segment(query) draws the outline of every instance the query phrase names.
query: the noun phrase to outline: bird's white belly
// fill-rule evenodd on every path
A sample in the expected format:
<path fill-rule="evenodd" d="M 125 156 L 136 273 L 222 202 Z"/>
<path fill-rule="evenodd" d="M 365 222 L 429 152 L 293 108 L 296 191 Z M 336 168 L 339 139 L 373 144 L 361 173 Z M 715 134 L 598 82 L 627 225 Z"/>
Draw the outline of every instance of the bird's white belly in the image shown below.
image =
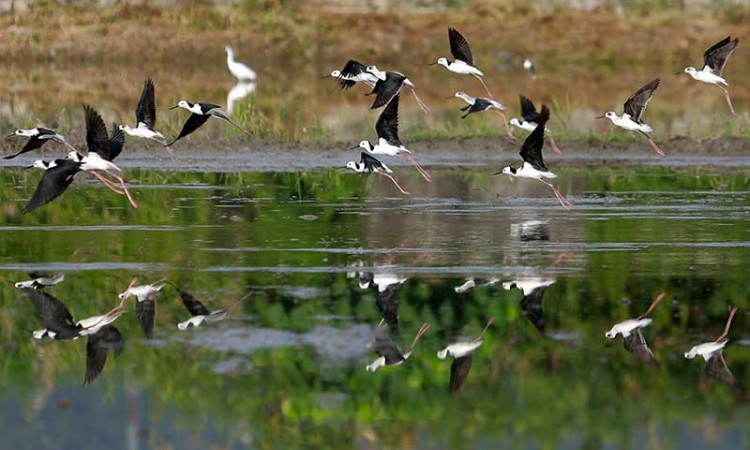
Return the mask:
<path fill-rule="evenodd" d="M 649 325 L 652 321 L 652 319 L 648 318 L 638 320 L 636 319 L 632 319 L 617 323 L 604 335 L 609 338 L 613 338 L 617 336 L 617 334 L 621 334 L 625 337 L 627 337 L 636 329 L 645 327 Z"/>
<path fill-rule="evenodd" d="M 525 178 L 539 179 L 544 178 L 556 178 L 556 175 L 553 173 L 548 171 L 546 172 L 540 171 L 534 168 L 530 165 L 524 162 L 522 168 L 516 172 L 515 176 Z"/>
<path fill-rule="evenodd" d="M 517 124 L 518 123 L 513 123 L 514 126 L 523 130 L 531 132 L 537 127 L 537 124 L 530 122 L 524 121 Z"/>
<path fill-rule="evenodd" d="M 450 64 L 447 68 L 454 73 L 465 74 L 483 76 L 484 74 L 478 69 L 459 60 L 457 60 Z"/>
<path fill-rule="evenodd" d="M 126 130 L 128 134 L 134 137 L 138 137 L 151 139 L 157 137 L 162 138 L 163 140 L 164 136 L 160 133 L 149 129 L 148 128 L 140 126 L 134 129 Z"/>
<path fill-rule="evenodd" d="M 695 75 L 692 75 L 694 79 L 705 83 L 714 84 L 721 84 L 728 85 L 725 79 L 717 75 L 710 71 L 704 71 L 700 71 L 695 73 Z"/>
<path fill-rule="evenodd" d="M 645 124 L 639 124 L 628 117 L 626 118 L 620 118 L 613 122 L 615 125 L 621 128 L 632 131 L 639 131 L 647 133 L 654 131 L 649 125 Z"/>
<path fill-rule="evenodd" d="M 370 153 L 378 155 L 383 155 L 396 156 L 400 155 L 404 153 L 410 153 L 410 151 L 402 147 L 397 147 L 392 145 L 388 143 L 381 139 L 378 144 L 374 146 Z"/>

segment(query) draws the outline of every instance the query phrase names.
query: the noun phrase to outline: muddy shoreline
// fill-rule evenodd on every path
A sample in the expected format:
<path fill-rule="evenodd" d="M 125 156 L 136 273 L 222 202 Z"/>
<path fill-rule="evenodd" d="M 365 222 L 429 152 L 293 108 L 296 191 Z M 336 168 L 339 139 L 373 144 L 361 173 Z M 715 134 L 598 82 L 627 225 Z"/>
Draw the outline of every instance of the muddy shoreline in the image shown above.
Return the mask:
<path fill-rule="evenodd" d="M 124 169 L 148 169 L 197 172 L 295 172 L 308 170 L 343 167 L 348 160 L 359 159 L 359 150 L 351 150 L 352 142 L 296 143 L 283 143 L 248 141 L 237 137 L 218 141 L 199 139 L 187 140 L 174 147 L 180 164 L 174 165 L 166 153 L 157 143 L 129 141 L 116 163 Z M 558 141 L 565 153 L 561 156 L 546 150 L 545 160 L 551 168 L 621 167 L 658 166 L 675 168 L 696 167 L 735 168 L 750 169 L 750 139 L 721 139 L 705 140 L 675 139 L 659 142 L 668 157 L 662 158 L 653 153 L 646 142 Z M 429 139 L 413 141 L 408 145 L 422 165 L 434 168 L 494 168 L 518 160 L 518 145 L 513 145 L 503 138 Z M 65 151 L 52 143 L 42 152 L 33 152 L 10 160 L 0 159 L 0 168 L 18 168 L 30 165 L 36 158 L 51 159 L 64 156 Z M 396 158 L 383 157 L 383 161 L 392 166 L 406 165 Z M 5 155 L 13 152 L 12 145 L 6 141 L 0 148 Z"/>

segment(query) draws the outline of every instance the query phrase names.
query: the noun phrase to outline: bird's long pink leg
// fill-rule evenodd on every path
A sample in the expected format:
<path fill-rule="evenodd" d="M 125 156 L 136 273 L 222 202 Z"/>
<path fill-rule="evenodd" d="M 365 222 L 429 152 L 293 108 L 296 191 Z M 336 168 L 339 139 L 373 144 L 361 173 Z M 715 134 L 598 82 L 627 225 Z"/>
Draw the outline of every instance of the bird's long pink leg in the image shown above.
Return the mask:
<path fill-rule="evenodd" d="M 116 193 L 120 195 L 124 195 L 124 192 L 117 187 L 117 184 L 112 182 L 96 172 L 91 171 L 93 172 L 87 172 L 89 173 L 95 177 L 100 181 L 107 187 Z"/>
<path fill-rule="evenodd" d="M 409 154 L 404 155 L 404 156 L 420 173 L 426 181 L 431 182 L 431 175 L 419 165 L 415 159 Z"/>
<path fill-rule="evenodd" d="M 253 137 L 252 133 L 251 133 L 243 128 L 235 122 L 229 118 L 225 117 L 217 116 L 227 121 L 245 134 L 250 137 Z"/>
<path fill-rule="evenodd" d="M 726 323 L 724 331 L 721 336 L 719 336 L 716 340 L 716 342 L 720 341 L 723 339 L 727 336 L 730 329 L 733 318 L 738 309 L 735 305 L 730 311 L 730 313 Z"/>
<path fill-rule="evenodd" d="M 552 189 L 553 192 L 562 206 L 567 210 L 571 209 L 572 204 L 565 199 L 565 198 L 553 184 L 546 181 L 542 179 L 538 179 Z"/>
<path fill-rule="evenodd" d="M 486 91 L 487 95 L 488 93 L 489 98 L 494 99 L 494 97 L 488 87 L 483 80 L 483 78 L 475 74 L 472 75 L 479 80 L 483 86 Z"/>
<path fill-rule="evenodd" d="M 667 156 L 666 155 L 662 150 L 653 140 L 650 135 L 644 132 L 641 132 L 647 139 L 649 143 L 652 148 L 659 156 L 663 157 Z"/>
<path fill-rule="evenodd" d="M 503 112 L 497 109 L 494 109 L 501 117 L 506 128 L 507 135 L 509 140 L 513 143 L 515 143 L 516 139 L 513 134 L 513 131 L 508 122 L 507 117 Z"/>
<path fill-rule="evenodd" d="M 112 176 L 119 181 L 120 185 L 129 201 L 129 202 L 134 208 L 138 208 L 138 206 L 130 194 L 130 193 L 125 184 L 125 181 L 123 177 L 110 171 L 107 171 L 108 174 Z"/>
<path fill-rule="evenodd" d="M 180 166 L 180 164 L 178 160 L 176 158 L 174 154 L 174 151 L 170 148 L 172 147 L 164 146 L 173 162 L 174 163 L 178 166 Z"/>
<path fill-rule="evenodd" d="M 404 190 L 395 179 L 394 177 L 387 173 L 383 172 L 376 172 L 390 179 L 393 183 L 401 192 L 402 193 L 406 195 L 410 195 L 410 192 Z"/>
<path fill-rule="evenodd" d="M 719 85 L 717 85 L 723 92 L 725 96 L 728 105 L 730 109 L 730 111 L 733 116 L 736 116 L 736 113 L 733 107 L 732 101 L 731 100 L 730 95 L 727 89 Z"/>
<path fill-rule="evenodd" d="M 639 320 L 649 316 L 654 309 L 665 297 L 665 293 L 663 291 L 662 293 L 658 295 L 654 301 L 653 300 L 646 312 L 637 317 L 637 320 Z"/>
<path fill-rule="evenodd" d="M 549 136 L 549 140 L 553 151 L 558 154 L 562 156 L 563 152 L 557 145 L 553 137 L 551 136 Z"/>
<path fill-rule="evenodd" d="M 409 87 L 418 104 L 424 113 L 429 113 L 430 111 L 426 104 L 425 104 L 417 94 L 415 88 L 411 87 Z"/>
<path fill-rule="evenodd" d="M 66 141 L 64 141 L 64 144 L 71 149 L 71 150 L 76 152 L 79 153 L 78 150 L 69 143 Z"/>

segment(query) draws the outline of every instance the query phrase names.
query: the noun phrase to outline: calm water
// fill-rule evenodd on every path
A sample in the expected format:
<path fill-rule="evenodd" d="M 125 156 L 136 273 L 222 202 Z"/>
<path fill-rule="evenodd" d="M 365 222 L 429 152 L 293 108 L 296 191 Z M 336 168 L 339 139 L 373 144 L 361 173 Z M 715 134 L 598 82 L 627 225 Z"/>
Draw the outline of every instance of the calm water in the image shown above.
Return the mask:
<path fill-rule="evenodd" d="M 24 449 L 137 448 L 591 448 L 749 448 L 747 385 L 750 380 L 750 339 L 747 270 L 750 260 L 750 177 L 708 170 L 560 170 L 559 186 L 576 207 L 569 213 L 558 207 L 543 185 L 491 176 L 490 172 L 435 170 L 432 186 L 423 186 L 416 174 L 399 177 L 407 186 L 419 186 L 411 198 L 399 198 L 387 181 L 323 170 L 309 173 L 172 174 L 144 171 L 130 175 L 144 184 L 134 188 L 140 209 L 125 209 L 125 202 L 92 186 L 76 185 L 63 198 L 26 217 L 19 212 L 39 175 L 1 171 L 3 202 L 0 247 L 2 357 L 0 367 L 3 447 Z M 100 377 L 84 387 L 86 342 L 33 341 L 30 331 L 41 328 L 30 301 L 12 285 L 32 270 L 66 273 L 66 281 L 47 291 L 65 302 L 77 319 L 109 310 L 135 274 L 144 283 L 167 277 L 213 309 L 226 308 L 249 291 L 254 294 L 220 322 L 180 332 L 175 325 L 189 317 L 174 289 L 166 286 L 158 298 L 155 338 L 147 342 L 132 307 L 115 323 L 126 341 L 122 355 L 108 359 Z M 687 360 L 681 355 L 693 346 L 721 335 L 730 304 L 739 305 L 724 357 L 738 384 L 734 389 L 705 374 L 702 359 Z M 623 347 L 622 337 L 609 341 L 603 334 L 615 323 L 640 315 L 661 291 L 666 294 L 643 333 L 659 365 L 644 364 Z M 494 321 L 474 355 L 470 372 L 457 392 L 450 393 L 451 361 L 438 359 L 436 353 L 454 340 L 475 338 L 492 316 Z M 404 351 L 423 322 L 431 325 L 406 363 L 369 372 L 364 367 L 377 358 L 372 346 L 377 337 L 391 336 Z M 378 302 L 396 306 L 398 321 L 379 328 Z M 527 298 L 510 282 L 547 286 Z M 457 290 L 470 276 L 490 280 L 491 285 Z M 360 287 L 369 272 L 384 289 Z"/>

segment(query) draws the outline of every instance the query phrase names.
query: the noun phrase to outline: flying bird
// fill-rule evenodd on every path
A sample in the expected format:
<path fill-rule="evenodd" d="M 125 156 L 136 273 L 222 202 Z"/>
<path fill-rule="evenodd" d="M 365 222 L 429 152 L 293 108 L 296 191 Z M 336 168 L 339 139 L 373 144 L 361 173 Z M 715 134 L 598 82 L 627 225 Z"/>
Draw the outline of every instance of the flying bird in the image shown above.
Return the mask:
<path fill-rule="evenodd" d="M 544 334 L 546 329 L 546 322 L 543 309 L 543 298 L 546 291 L 557 280 L 532 277 L 534 278 L 522 278 L 508 282 L 504 282 L 502 285 L 505 290 L 519 289 L 523 295 L 520 304 L 522 315 L 534 325 L 540 333 Z"/>
<path fill-rule="evenodd" d="M 170 284 L 176 289 L 185 307 L 192 316 L 183 322 L 178 323 L 177 327 L 181 330 L 185 330 L 191 327 L 197 327 L 205 323 L 214 323 L 225 319 L 229 311 L 250 297 L 251 293 L 244 296 L 228 308 L 223 310 L 209 310 L 203 303 L 198 300 L 191 294 L 183 290 L 177 286 L 167 281 Z"/>
<path fill-rule="evenodd" d="M 340 88 L 346 90 L 351 88 L 357 83 L 364 83 L 372 88 L 374 88 L 379 79 L 374 74 L 367 71 L 367 66 L 355 60 L 349 60 L 341 70 L 333 70 L 330 75 L 327 75 L 322 78 L 327 78 L 332 77 L 336 79 Z"/>
<path fill-rule="evenodd" d="M 59 274 L 52 276 L 34 272 L 28 274 L 33 279 L 24 281 L 16 282 L 14 286 L 19 289 L 42 289 L 59 284 L 65 279 L 65 274 Z"/>
<path fill-rule="evenodd" d="M 649 306 L 646 312 L 633 319 L 629 319 L 615 324 L 610 330 L 605 333 L 605 338 L 613 339 L 620 333 L 623 337 L 623 342 L 624 348 L 634 355 L 639 361 L 656 366 L 659 364 L 648 344 L 641 330 L 652 323 L 652 319 L 648 317 L 659 303 L 664 299 L 665 294 L 661 292 L 652 302 Z"/>
<path fill-rule="evenodd" d="M 467 278 L 463 284 L 459 286 L 454 287 L 454 292 L 459 293 L 463 293 L 468 291 L 473 288 L 478 287 L 486 287 L 495 285 L 500 279 L 492 278 L 488 279 L 484 278 Z"/>
<path fill-rule="evenodd" d="M 130 136 L 154 140 L 162 144 L 166 144 L 166 138 L 159 132 L 155 130 L 156 116 L 155 85 L 152 79 L 148 78 L 144 83 L 140 98 L 135 111 L 136 117 L 136 127 L 131 127 L 128 125 L 120 125 L 119 129 L 126 133 Z M 175 160 L 170 148 L 168 149 L 173 160 Z"/>
<path fill-rule="evenodd" d="M 428 113 L 429 109 L 417 94 L 414 84 L 401 72 L 381 71 L 375 66 L 368 66 L 366 70 L 376 77 L 377 81 L 371 92 L 364 95 L 376 95 L 376 99 L 370 109 L 376 109 L 388 104 L 400 93 L 403 86 L 406 86 L 412 93 L 420 108 L 424 113 Z"/>
<path fill-rule="evenodd" d="M 156 297 L 159 292 L 165 285 L 165 280 L 163 279 L 151 284 L 136 286 L 137 281 L 137 277 L 133 277 L 127 289 L 118 295 L 119 300 L 124 301 L 131 296 L 136 298 L 135 308 L 136 314 L 142 329 L 147 339 L 152 339 L 156 312 Z"/>
<path fill-rule="evenodd" d="M 488 321 L 481 333 L 475 338 L 469 341 L 457 342 L 449 345 L 443 349 L 437 352 L 437 357 L 442 360 L 446 359 L 449 356 L 453 358 L 451 366 L 449 389 L 451 393 L 457 392 L 463 385 L 468 377 L 473 361 L 473 353 L 482 345 L 484 336 L 490 326 L 494 320 L 492 316 Z"/>
<path fill-rule="evenodd" d="M 424 323 L 418 331 L 406 352 L 402 352 L 396 343 L 389 337 L 377 337 L 374 344 L 374 348 L 379 357 L 370 364 L 366 366 L 366 370 L 370 372 L 375 372 L 379 367 L 387 366 L 400 365 L 411 356 L 417 343 L 421 337 L 429 328 L 429 324 Z"/>
<path fill-rule="evenodd" d="M 402 157 L 408 160 L 420 173 L 430 183 L 431 177 L 416 161 L 409 150 L 401 142 L 398 135 L 398 129 L 399 123 L 398 119 L 399 97 L 397 94 L 383 111 L 377 120 L 375 128 L 378 136 L 378 141 L 374 145 L 367 141 L 361 141 L 358 146 L 351 147 L 352 149 L 361 148 L 374 155 L 385 155 Z"/>
<path fill-rule="evenodd" d="M 463 35 L 454 28 L 448 28 L 448 34 L 451 53 L 453 57 L 453 62 L 444 57 L 440 57 L 436 62 L 429 65 L 440 65 L 446 67 L 449 71 L 460 74 L 472 75 L 480 81 L 490 98 L 494 97 L 485 83 L 483 79 L 484 73 L 475 66 L 471 49 L 467 41 Z"/>
<path fill-rule="evenodd" d="M 89 335 L 86 346 L 86 369 L 85 373 L 84 384 L 90 384 L 100 375 L 104 368 L 109 353 L 119 356 L 124 351 L 124 340 L 122 335 L 118 328 L 113 325 L 106 325 L 94 334 Z"/>
<path fill-rule="evenodd" d="M 606 118 L 612 121 L 615 126 L 632 131 L 638 131 L 646 137 L 653 150 L 660 156 L 665 157 L 665 154 L 653 140 L 650 134 L 653 130 L 651 126 L 642 121 L 642 116 L 660 83 L 660 78 L 656 78 L 639 89 L 627 99 L 624 105 L 624 111 L 622 116 L 618 116 L 615 112 L 610 111 L 601 116 L 596 117 L 596 119 Z"/>
<path fill-rule="evenodd" d="M 11 155 L 5 156 L 4 159 L 12 159 L 23 154 L 40 148 L 46 143 L 52 141 L 66 145 L 72 150 L 76 150 L 73 146 L 68 143 L 63 136 L 54 130 L 48 128 L 36 127 L 38 128 L 26 129 L 18 129 L 7 136 L 8 138 L 16 136 L 29 138 L 29 139 L 19 152 Z"/>
<path fill-rule="evenodd" d="M 390 179 L 400 192 L 406 195 L 410 195 L 411 194 L 402 188 L 391 174 L 393 173 L 390 168 L 374 157 L 362 151 L 360 162 L 351 161 L 347 162 L 346 167 L 353 170 L 358 173 L 363 173 L 368 174 L 373 173 L 382 175 Z"/>
<path fill-rule="evenodd" d="M 515 177 L 534 179 L 538 180 L 548 186 L 553 192 L 561 205 L 566 209 L 570 209 L 571 205 L 551 182 L 546 181 L 545 178 L 556 178 L 555 174 L 549 171 L 544 163 L 542 155 L 542 150 L 544 143 L 544 128 L 549 118 L 549 110 L 546 105 L 542 105 L 542 110 L 538 118 L 538 125 L 530 135 L 525 140 L 521 148 L 520 155 L 524 162 L 518 169 L 511 166 L 506 167 L 494 175 L 505 174 Z"/>
<path fill-rule="evenodd" d="M 35 190 L 30 200 L 23 209 L 23 213 L 29 213 L 40 207 L 45 205 L 63 194 L 73 181 L 75 175 L 80 172 L 82 163 L 68 159 L 56 159 L 49 162 L 41 160 L 36 160 L 33 165 L 26 168 L 40 168 L 45 171 Z"/>
<path fill-rule="evenodd" d="M 737 311 L 736 305 L 730 311 L 725 327 L 724 332 L 716 340 L 700 344 L 693 347 L 683 355 L 687 359 L 692 359 L 698 356 L 702 356 L 706 364 L 705 369 L 709 375 L 730 386 L 734 386 L 736 382 L 734 376 L 729 369 L 723 356 L 723 349 L 729 341 L 728 335 L 734 315 Z"/>
<path fill-rule="evenodd" d="M 252 82 L 256 81 L 257 76 L 255 71 L 245 64 L 235 60 L 233 48 L 228 44 L 225 48 L 227 56 L 227 66 L 231 74 L 240 82 Z"/>
<path fill-rule="evenodd" d="M 116 321 L 125 310 L 121 303 L 105 314 L 90 317 L 75 321 L 67 306 L 57 298 L 45 292 L 36 290 L 25 290 L 26 295 L 30 298 L 35 307 L 38 319 L 45 328 L 33 331 L 32 335 L 36 339 L 50 338 L 56 340 L 72 340 L 84 336 L 88 336 L 96 333 L 104 327 Z"/>
<path fill-rule="evenodd" d="M 166 144 L 165 147 L 170 147 L 179 140 L 195 131 L 208 121 L 212 117 L 216 117 L 225 120 L 234 126 L 248 136 L 252 137 L 251 133 L 243 128 L 231 119 L 218 105 L 206 103 L 192 103 L 182 99 L 178 104 L 170 109 L 181 108 L 188 110 L 191 114 L 184 124 L 178 136 L 172 141 Z"/>
<path fill-rule="evenodd" d="M 521 119 L 513 118 L 510 120 L 510 124 L 523 130 L 531 132 L 537 127 L 537 122 L 539 115 L 532 101 L 523 95 L 519 95 L 521 107 Z M 554 139 L 551 135 L 549 128 L 545 127 L 545 131 L 552 147 L 553 151 L 558 154 L 563 154 L 562 150 L 557 145 Z"/>
<path fill-rule="evenodd" d="M 506 108 L 503 104 L 493 99 L 471 96 L 462 91 L 457 91 L 454 96 L 463 100 L 469 105 L 461 108 L 461 111 L 466 113 L 460 118 L 464 119 L 471 114 L 478 112 L 482 112 L 492 110 L 499 114 L 505 127 L 509 139 L 513 142 L 515 142 L 515 138 L 513 135 L 512 130 L 508 124 L 507 118 L 503 112 Z"/>
<path fill-rule="evenodd" d="M 738 44 L 739 38 L 732 39 L 728 36 L 705 51 L 704 56 L 704 68 L 700 71 L 693 67 L 686 67 L 683 72 L 688 74 L 694 79 L 706 83 L 715 85 L 721 89 L 724 95 L 732 115 L 736 115 L 729 92 L 724 86 L 729 86 L 723 75 L 723 71 L 729 58 L 735 50 Z"/>

